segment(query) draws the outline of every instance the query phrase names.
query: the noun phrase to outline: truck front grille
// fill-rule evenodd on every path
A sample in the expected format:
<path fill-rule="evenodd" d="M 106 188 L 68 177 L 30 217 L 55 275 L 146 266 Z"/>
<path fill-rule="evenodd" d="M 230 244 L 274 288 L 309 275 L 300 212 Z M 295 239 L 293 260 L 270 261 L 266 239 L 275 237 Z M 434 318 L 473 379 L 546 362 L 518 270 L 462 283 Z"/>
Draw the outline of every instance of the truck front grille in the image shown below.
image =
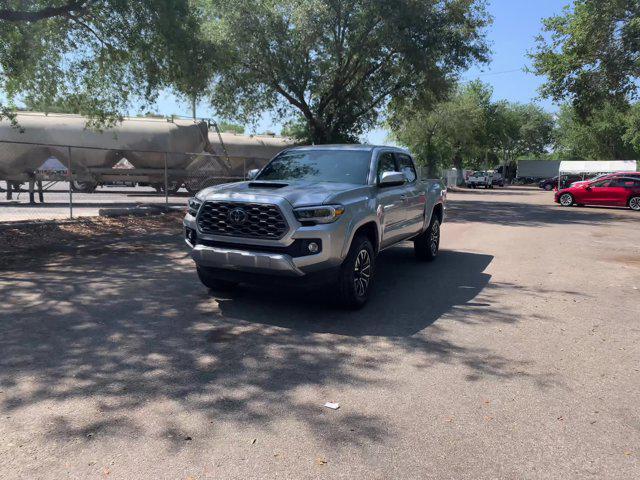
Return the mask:
<path fill-rule="evenodd" d="M 206 234 L 277 240 L 283 237 L 288 229 L 288 225 L 279 208 L 275 205 L 250 203 L 206 201 L 201 208 L 196 221 L 201 231 Z"/>

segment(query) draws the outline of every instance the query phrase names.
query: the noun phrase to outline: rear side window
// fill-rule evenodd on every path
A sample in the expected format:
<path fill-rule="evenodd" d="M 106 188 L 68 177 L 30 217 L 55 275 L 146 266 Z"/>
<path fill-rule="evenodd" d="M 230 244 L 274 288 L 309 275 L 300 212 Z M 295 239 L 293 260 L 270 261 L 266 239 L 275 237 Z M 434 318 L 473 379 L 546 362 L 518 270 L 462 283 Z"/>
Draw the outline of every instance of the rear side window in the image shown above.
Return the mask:
<path fill-rule="evenodd" d="M 412 160 L 410 156 L 405 154 L 396 154 L 398 161 L 400 171 L 404 173 L 406 177 L 408 182 L 414 182 L 417 177 L 416 171 Z"/>
<path fill-rule="evenodd" d="M 390 152 L 383 152 L 379 157 L 377 173 L 377 181 L 379 182 L 383 172 L 387 172 L 389 171 L 393 172 L 397 171 L 395 160 L 393 154 Z"/>
<path fill-rule="evenodd" d="M 617 187 L 634 188 L 640 186 L 640 180 L 632 178 L 617 178 L 612 181 L 611 187 Z"/>

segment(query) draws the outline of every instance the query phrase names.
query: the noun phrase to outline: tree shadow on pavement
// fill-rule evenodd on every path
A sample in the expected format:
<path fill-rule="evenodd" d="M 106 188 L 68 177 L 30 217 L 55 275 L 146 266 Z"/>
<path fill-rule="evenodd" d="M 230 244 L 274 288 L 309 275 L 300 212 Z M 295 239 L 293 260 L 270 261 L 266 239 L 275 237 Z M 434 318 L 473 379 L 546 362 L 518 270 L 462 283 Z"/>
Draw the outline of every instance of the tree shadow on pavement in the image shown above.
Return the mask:
<path fill-rule="evenodd" d="M 493 257 L 479 254 L 447 251 L 433 264 L 416 263 L 407 245 L 391 249 L 380 257 L 378 281 L 372 303 L 360 312 L 344 312 L 318 298 L 311 300 L 288 293 L 272 294 L 245 289 L 229 297 L 213 296 L 199 284 L 194 269 L 183 248 L 181 239 L 143 235 L 115 245 L 93 246 L 90 250 L 27 259 L 0 273 L 0 296 L 3 310 L 0 319 L 0 412 L 7 414 L 33 409 L 53 439 L 79 438 L 87 442 L 87 436 L 156 436 L 172 450 L 185 446 L 181 435 L 213 436 L 221 422 L 267 429 L 277 419 L 294 418 L 322 441 L 361 444 L 363 437 L 375 441 L 394 434 L 381 416 L 344 412 L 334 424 L 319 405 L 299 396 L 300 389 L 394 388 L 395 379 L 374 374 L 410 355 L 426 369 L 438 363 L 459 363 L 467 369 L 469 382 L 486 375 L 501 379 L 526 377 L 543 389 L 554 379 L 524 373 L 525 366 L 495 352 L 448 338 L 438 320 L 489 323 L 513 323 L 518 316 L 492 307 L 487 268 Z M 208 419 L 196 432 L 177 415 L 133 417 L 134 413 L 157 402 Z M 65 415 L 50 407 L 67 403 L 71 405 L 98 405 L 85 411 L 64 407 Z M 473 301 L 482 291 L 483 301 Z"/>

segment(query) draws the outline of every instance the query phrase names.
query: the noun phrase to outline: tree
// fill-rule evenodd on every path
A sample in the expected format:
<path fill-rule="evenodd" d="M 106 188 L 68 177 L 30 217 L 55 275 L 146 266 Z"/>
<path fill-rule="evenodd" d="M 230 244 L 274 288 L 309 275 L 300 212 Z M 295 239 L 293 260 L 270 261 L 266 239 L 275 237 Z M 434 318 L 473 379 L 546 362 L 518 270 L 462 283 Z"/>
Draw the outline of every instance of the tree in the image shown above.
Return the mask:
<path fill-rule="evenodd" d="M 623 105 L 637 94 L 640 71 L 640 4 L 637 0 L 575 0 L 572 8 L 566 7 L 562 14 L 544 20 L 543 33 L 537 40 L 537 49 L 532 55 L 535 72 L 548 78 L 541 88 L 542 95 L 558 102 L 570 101 L 581 119 L 587 119 L 593 110 L 607 104 Z"/>
<path fill-rule="evenodd" d="M 457 87 L 447 100 L 433 105 L 429 103 L 393 112 L 390 126 L 397 141 L 406 146 L 415 154 L 419 162 L 426 165 L 430 175 L 436 174 L 438 167 L 454 166 L 459 172 L 461 181 L 463 168 L 489 168 L 499 163 L 507 163 L 523 155 L 543 155 L 552 144 L 553 117 L 535 104 L 521 104 L 504 101 L 492 102 L 492 88 L 479 81 Z"/>
<path fill-rule="evenodd" d="M 462 179 L 462 170 L 466 159 L 468 163 L 477 157 L 477 152 L 483 148 L 487 122 L 483 103 L 491 93 L 479 81 L 468 85 L 459 86 L 448 100 L 433 105 L 429 104 L 415 105 L 413 109 L 403 108 L 393 114 L 394 122 L 390 125 L 395 139 L 400 143 L 408 147 L 416 156 L 419 163 L 427 166 L 428 173 L 431 177 L 436 174 L 439 166 L 453 166 L 459 170 L 459 179 Z"/>
<path fill-rule="evenodd" d="M 493 158 L 500 159 L 502 164 L 506 164 L 524 156 L 540 157 L 548 153 L 548 149 L 552 146 L 555 123 L 552 115 L 545 111 L 539 106 L 532 103 L 524 104 L 502 101 L 496 103 L 492 110 L 489 128 L 489 135 L 491 139 L 490 147 Z"/>
<path fill-rule="evenodd" d="M 219 75 L 212 100 L 213 105 L 222 115 L 247 121 L 264 111 L 274 111 L 279 118 L 303 117 L 308 127 L 310 140 L 316 143 L 355 141 L 359 135 L 376 123 L 380 114 L 390 102 L 408 103 L 419 90 L 441 94 L 454 75 L 474 62 L 486 60 L 487 50 L 483 30 L 489 20 L 482 0 L 450 0 L 442 3 L 429 0 L 200 0 L 201 8 L 210 19 L 208 30 L 213 40 L 229 60 L 228 66 Z"/>
<path fill-rule="evenodd" d="M 298 115 L 284 123 L 281 130 L 280 135 L 284 137 L 288 137 L 297 141 L 300 143 L 308 144 L 313 143 L 313 139 L 311 137 L 308 124 L 302 116 Z"/>
<path fill-rule="evenodd" d="M 639 151 L 634 151 L 633 144 L 633 134 L 630 125 L 633 114 L 629 107 L 620 107 L 614 104 L 608 103 L 602 107 L 595 110 L 585 119 L 581 118 L 577 110 L 569 104 L 561 107 L 558 117 L 558 125 L 555 133 L 556 139 L 556 154 L 557 158 L 572 159 L 607 160 L 632 159 L 637 157 Z"/>
<path fill-rule="evenodd" d="M 630 147 L 634 149 L 636 153 L 636 158 L 640 157 L 640 103 L 636 103 L 628 110 L 626 121 L 626 131 L 623 137 L 623 141 L 627 143 Z"/>
<path fill-rule="evenodd" d="M 83 1 L 60 0 L 27 2 L 12 0 L 4 3 L 0 12 L 0 90 L 5 92 L 10 101 L 28 95 L 33 102 L 44 107 L 70 103 L 74 111 L 90 116 L 95 124 L 113 123 L 135 100 L 148 105 L 153 103 L 160 89 L 173 86 L 180 93 L 191 95 L 210 83 L 212 72 L 201 66 L 210 60 L 213 51 L 203 44 L 197 12 L 191 8 L 189 0 Z M 6 104 L 2 113 L 11 114 Z"/>
<path fill-rule="evenodd" d="M 221 132 L 225 132 L 239 134 L 244 134 L 245 130 L 245 126 L 225 121 L 218 122 L 218 127 Z"/>

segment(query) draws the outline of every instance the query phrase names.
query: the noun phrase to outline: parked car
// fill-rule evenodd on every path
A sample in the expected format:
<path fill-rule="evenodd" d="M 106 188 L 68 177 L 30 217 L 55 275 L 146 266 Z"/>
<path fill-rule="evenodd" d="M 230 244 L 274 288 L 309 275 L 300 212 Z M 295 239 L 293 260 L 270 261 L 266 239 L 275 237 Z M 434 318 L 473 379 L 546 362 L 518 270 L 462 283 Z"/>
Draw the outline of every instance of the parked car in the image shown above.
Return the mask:
<path fill-rule="evenodd" d="M 546 191 L 550 191 L 558 187 L 558 176 L 553 177 L 539 181 L 538 186 Z M 566 188 L 576 181 L 582 180 L 582 177 L 579 175 L 563 175 L 560 179 L 560 188 Z"/>
<path fill-rule="evenodd" d="M 640 172 L 616 172 L 614 173 L 600 174 L 592 178 L 582 181 L 578 181 L 574 182 L 569 186 L 579 186 L 599 179 L 619 177 L 621 176 L 632 177 L 640 176 Z"/>
<path fill-rule="evenodd" d="M 412 156 L 399 148 L 357 145 L 313 146 L 290 148 L 280 153 L 261 170 L 250 171 L 250 181 L 214 186 L 201 191 L 189 201 L 189 209 L 184 219 L 185 237 L 202 283 L 212 289 L 231 288 L 239 283 L 332 284 L 335 296 L 347 307 L 361 307 L 367 300 L 375 270 L 376 256 L 380 251 L 405 240 L 412 240 L 416 257 L 421 260 L 434 260 L 438 254 L 441 224 L 445 217 L 445 190 L 439 180 L 419 180 Z"/>
<path fill-rule="evenodd" d="M 636 211 L 640 211 L 640 176 L 635 175 L 633 176 L 617 176 L 610 178 L 603 178 L 584 184 L 563 189 L 555 193 L 555 202 L 563 206 L 567 207 L 575 204 L 580 206 L 587 205 L 626 206 Z"/>
<path fill-rule="evenodd" d="M 504 186 L 504 179 L 502 174 L 496 172 L 488 171 L 477 171 L 469 175 L 466 181 L 467 187 L 472 188 L 476 188 L 481 186 L 485 188 L 492 188 L 496 185 L 502 187 Z"/>

